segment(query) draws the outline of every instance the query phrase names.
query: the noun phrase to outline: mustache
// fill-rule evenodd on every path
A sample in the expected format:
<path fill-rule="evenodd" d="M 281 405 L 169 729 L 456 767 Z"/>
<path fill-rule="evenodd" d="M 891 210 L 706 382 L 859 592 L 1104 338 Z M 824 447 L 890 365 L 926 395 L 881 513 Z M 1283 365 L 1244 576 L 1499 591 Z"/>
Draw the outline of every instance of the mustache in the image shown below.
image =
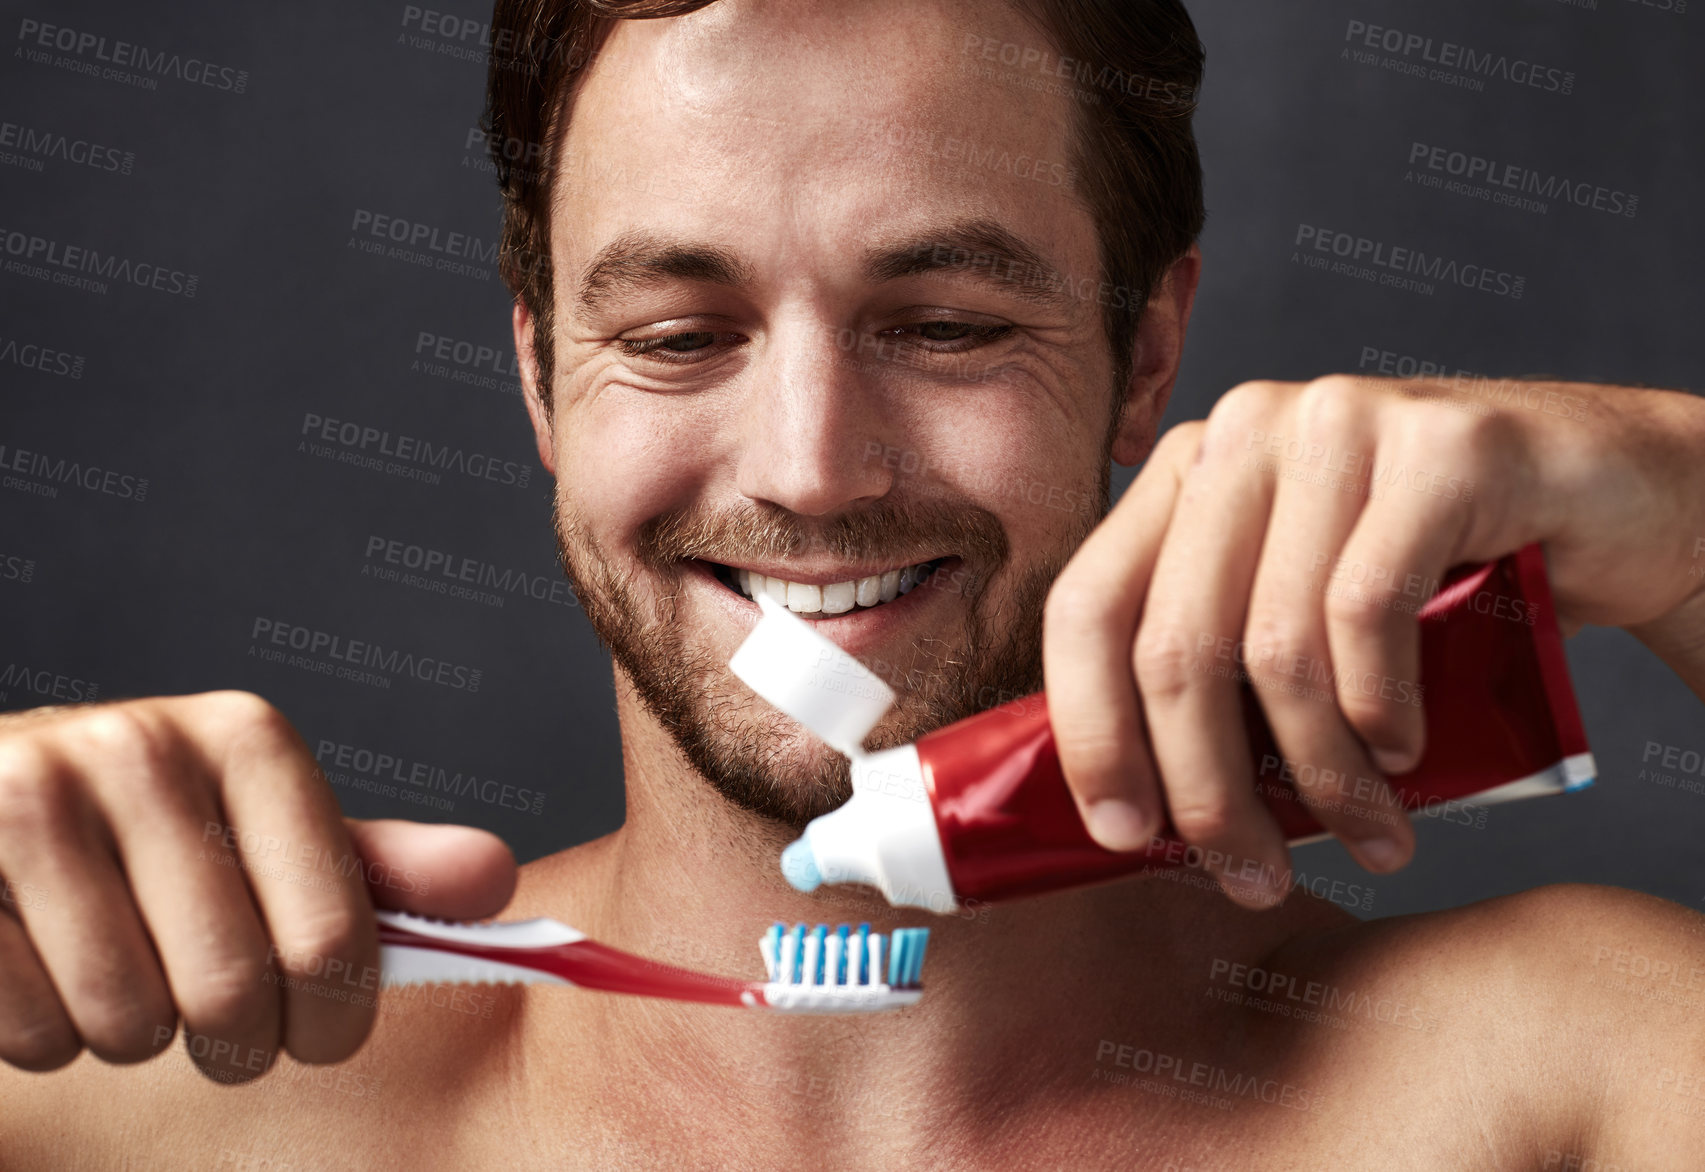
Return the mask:
<path fill-rule="evenodd" d="M 901 564 L 954 555 L 985 576 L 1006 562 L 1011 548 L 1004 527 L 994 513 L 970 503 L 880 501 L 824 519 L 808 518 L 781 507 L 764 503 L 733 510 L 689 509 L 662 514 L 644 523 L 636 536 L 636 556 L 651 569 L 666 573 L 679 561 L 693 559 L 727 564 L 745 560 L 779 560 L 819 552 L 850 561 Z"/>

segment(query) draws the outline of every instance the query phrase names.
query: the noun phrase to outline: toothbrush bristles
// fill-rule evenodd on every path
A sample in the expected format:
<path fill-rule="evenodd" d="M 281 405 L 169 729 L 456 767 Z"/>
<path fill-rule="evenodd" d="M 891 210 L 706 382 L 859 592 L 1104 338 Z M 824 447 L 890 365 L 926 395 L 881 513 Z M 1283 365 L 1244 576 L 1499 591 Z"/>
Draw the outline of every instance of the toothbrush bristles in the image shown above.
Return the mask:
<path fill-rule="evenodd" d="M 921 928 L 901 928 L 888 935 L 871 932 L 868 924 L 860 924 L 855 930 L 843 923 L 832 931 L 822 923 L 808 930 L 802 922 L 790 928 L 779 922 L 772 925 L 759 942 L 767 978 L 772 983 L 822 988 L 889 988 L 901 991 L 920 988 L 921 974 L 929 930 Z"/>

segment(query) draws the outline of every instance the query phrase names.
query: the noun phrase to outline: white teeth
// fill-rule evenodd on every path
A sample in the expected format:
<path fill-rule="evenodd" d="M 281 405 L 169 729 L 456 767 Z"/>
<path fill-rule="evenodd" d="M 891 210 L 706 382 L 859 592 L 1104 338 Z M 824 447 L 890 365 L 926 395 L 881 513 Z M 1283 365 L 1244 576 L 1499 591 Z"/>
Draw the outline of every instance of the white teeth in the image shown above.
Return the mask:
<path fill-rule="evenodd" d="M 824 586 L 821 593 L 821 607 L 823 612 L 831 614 L 843 613 L 852 609 L 856 600 L 856 582 L 848 581 Z"/>
<path fill-rule="evenodd" d="M 787 604 L 792 611 L 806 613 L 817 612 L 822 609 L 822 587 L 797 583 L 786 584 Z"/>
<path fill-rule="evenodd" d="M 823 585 L 797 583 L 745 569 L 733 569 L 732 576 L 742 593 L 753 599 L 763 592 L 796 613 L 833 615 L 845 613 L 857 607 L 871 607 L 891 601 L 915 588 L 927 576 L 929 562 L 856 579 Z"/>

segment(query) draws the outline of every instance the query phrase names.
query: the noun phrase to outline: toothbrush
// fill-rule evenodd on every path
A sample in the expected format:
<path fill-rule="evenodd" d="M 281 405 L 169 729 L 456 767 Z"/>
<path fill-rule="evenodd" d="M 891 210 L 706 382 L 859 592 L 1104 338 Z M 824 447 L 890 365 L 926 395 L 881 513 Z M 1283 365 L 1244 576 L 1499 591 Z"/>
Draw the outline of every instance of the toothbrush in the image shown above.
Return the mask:
<path fill-rule="evenodd" d="M 573 928 L 549 918 L 482 924 L 446 923 L 402 913 L 380 911 L 381 986 L 472 983 L 553 984 L 734 1007 L 805 1013 L 851 1013 L 901 1008 L 918 1002 L 928 928 L 898 928 L 890 938 L 862 924 L 855 929 L 772 925 L 759 943 L 768 980 L 753 981 L 703 974 L 654 962 L 592 941 Z"/>

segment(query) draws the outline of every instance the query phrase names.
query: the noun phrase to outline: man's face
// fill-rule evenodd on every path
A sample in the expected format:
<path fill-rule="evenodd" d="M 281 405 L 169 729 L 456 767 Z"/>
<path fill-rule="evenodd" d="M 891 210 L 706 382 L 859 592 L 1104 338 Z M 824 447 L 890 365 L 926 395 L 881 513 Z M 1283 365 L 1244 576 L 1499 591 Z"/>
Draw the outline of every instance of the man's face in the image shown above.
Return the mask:
<path fill-rule="evenodd" d="M 1106 464 L 1116 404 L 1099 303 L 1065 292 L 1048 270 L 1092 289 L 1100 274 L 1092 216 L 1074 192 L 1072 100 L 983 75 L 972 37 L 1044 47 L 1043 36 L 1002 6 L 890 0 L 794 5 L 724 0 L 686 18 L 619 23 L 579 91 L 561 151 L 552 224 L 557 368 L 548 448 L 557 478 L 557 525 L 565 563 L 592 620 L 641 698 L 708 780 L 737 804 L 798 826 L 847 797 L 846 763 L 735 680 L 726 661 L 757 620 L 752 574 L 891 683 L 902 699 L 869 743 L 882 748 L 1040 686 L 1040 620 L 1047 585 L 1106 507 Z"/>

